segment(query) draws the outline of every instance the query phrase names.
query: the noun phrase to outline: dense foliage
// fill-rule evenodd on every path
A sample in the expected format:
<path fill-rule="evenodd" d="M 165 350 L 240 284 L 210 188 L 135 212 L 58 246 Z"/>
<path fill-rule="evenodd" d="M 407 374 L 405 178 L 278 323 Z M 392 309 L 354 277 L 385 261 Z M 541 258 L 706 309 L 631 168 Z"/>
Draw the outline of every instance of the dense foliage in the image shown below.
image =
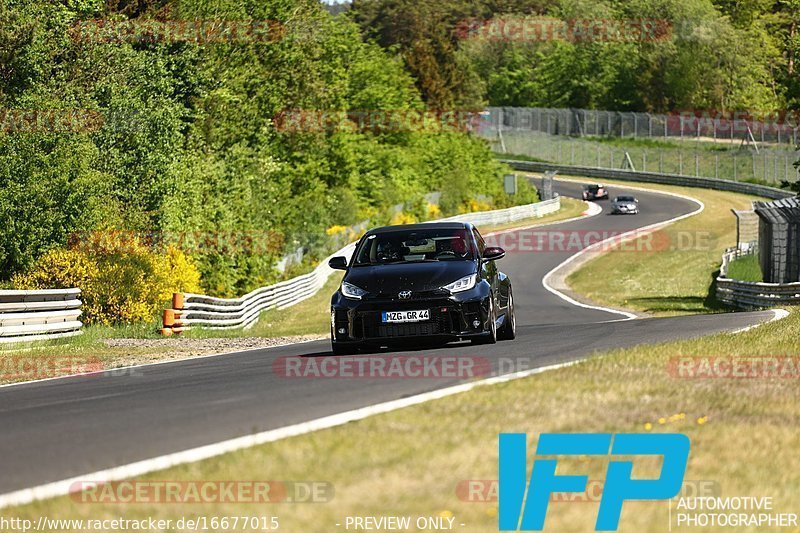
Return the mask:
<path fill-rule="evenodd" d="M 480 102 L 498 106 L 572 107 L 663 112 L 678 110 L 768 111 L 800 108 L 800 79 L 797 62 L 800 51 L 800 0 L 478 0 L 354 0 L 352 13 L 365 34 L 385 46 L 398 46 L 425 99 L 433 106 L 470 105 Z M 602 38 L 546 39 L 514 32 L 511 24 L 487 33 L 464 32 L 464 22 L 502 20 L 504 15 L 544 16 L 608 26 L 610 21 L 659 20 L 668 31 L 658 37 L 615 41 Z"/>
<path fill-rule="evenodd" d="M 425 105 L 401 58 L 373 43 L 365 42 L 356 24 L 343 17 L 333 18 L 315 0 L 118 0 L 6 0 L 0 10 L 0 238 L 0 282 L 31 267 L 48 250 L 61 248 L 88 232 L 130 230 L 156 242 L 185 243 L 189 234 L 196 242 L 186 249 L 201 272 L 203 289 L 220 296 L 237 295 L 277 279 L 276 259 L 301 245 L 316 250 L 331 225 L 350 225 L 370 217 L 377 222 L 391 219 L 393 206 L 406 203 L 423 212 L 425 193 L 442 190 L 441 214 L 455 213 L 476 198 L 488 198 L 495 207 L 532 199 L 536 193 L 526 189 L 518 198 L 509 198 L 502 190 L 502 167 L 493 160 L 485 144 L 459 131 L 442 133 L 335 130 L 307 133 L 281 132 L 274 119 L 286 110 L 422 110 Z M 158 39 L 145 32 L 117 39 L 79 24 L 101 19 L 108 27 L 128 21 L 169 25 L 170 21 L 279 21 L 275 34 L 263 39 L 216 40 Z M 90 119 L 76 133 L 30 126 L 31 121 L 6 111 L 17 110 L 88 110 Z"/>

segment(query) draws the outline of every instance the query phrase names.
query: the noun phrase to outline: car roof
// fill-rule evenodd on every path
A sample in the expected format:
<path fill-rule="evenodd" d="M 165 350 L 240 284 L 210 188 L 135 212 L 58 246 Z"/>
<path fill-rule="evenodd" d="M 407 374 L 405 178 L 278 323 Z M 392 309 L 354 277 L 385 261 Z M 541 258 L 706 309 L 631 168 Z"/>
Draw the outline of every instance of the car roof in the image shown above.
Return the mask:
<path fill-rule="evenodd" d="M 424 223 L 400 225 L 385 226 L 372 229 L 367 232 L 368 235 L 386 233 L 398 231 L 417 231 L 421 230 L 452 229 L 463 229 L 470 230 L 474 227 L 472 224 L 465 222 L 431 222 L 429 223 Z"/>

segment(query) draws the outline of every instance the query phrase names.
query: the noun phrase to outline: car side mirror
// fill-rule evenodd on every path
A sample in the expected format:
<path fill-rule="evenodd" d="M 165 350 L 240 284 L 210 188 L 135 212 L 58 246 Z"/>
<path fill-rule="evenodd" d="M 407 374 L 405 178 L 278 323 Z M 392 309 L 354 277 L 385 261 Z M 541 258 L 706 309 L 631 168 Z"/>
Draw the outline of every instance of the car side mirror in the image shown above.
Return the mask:
<path fill-rule="evenodd" d="M 347 270 L 347 261 L 345 257 L 337 256 L 330 259 L 328 263 L 329 267 L 333 269 L 340 270 Z"/>
<path fill-rule="evenodd" d="M 484 249 L 483 258 L 485 260 L 498 260 L 503 258 L 506 253 L 504 249 L 500 247 L 488 247 Z"/>

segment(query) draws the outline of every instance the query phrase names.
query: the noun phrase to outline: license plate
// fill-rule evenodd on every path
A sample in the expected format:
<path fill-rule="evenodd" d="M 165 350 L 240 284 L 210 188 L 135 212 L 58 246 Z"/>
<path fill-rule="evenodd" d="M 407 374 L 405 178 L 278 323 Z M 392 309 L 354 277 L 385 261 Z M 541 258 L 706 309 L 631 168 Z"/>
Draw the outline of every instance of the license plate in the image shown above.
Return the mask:
<path fill-rule="evenodd" d="M 430 319 L 430 310 L 412 310 L 408 311 L 382 312 L 382 323 L 393 323 L 416 322 L 425 321 Z"/>

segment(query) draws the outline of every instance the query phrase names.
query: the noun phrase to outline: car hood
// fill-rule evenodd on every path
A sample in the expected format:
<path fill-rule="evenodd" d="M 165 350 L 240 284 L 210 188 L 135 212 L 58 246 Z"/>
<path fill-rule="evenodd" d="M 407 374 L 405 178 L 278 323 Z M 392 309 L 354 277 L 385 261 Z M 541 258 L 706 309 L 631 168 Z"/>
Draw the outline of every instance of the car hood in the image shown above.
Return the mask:
<path fill-rule="evenodd" d="M 355 285 L 375 295 L 394 295 L 403 290 L 418 291 L 429 291 L 437 289 L 476 272 L 476 264 L 472 261 L 452 260 L 450 261 L 424 262 L 367 266 L 355 266 L 350 268 L 345 278 L 347 282 Z"/>
<path fill-rule="evenodd" d="M 636 207 L 636 204 L 632 202 L 615 202 L 615 205 L 619 207 L 623 207 L 627 208 L 632 209 Z"/>

